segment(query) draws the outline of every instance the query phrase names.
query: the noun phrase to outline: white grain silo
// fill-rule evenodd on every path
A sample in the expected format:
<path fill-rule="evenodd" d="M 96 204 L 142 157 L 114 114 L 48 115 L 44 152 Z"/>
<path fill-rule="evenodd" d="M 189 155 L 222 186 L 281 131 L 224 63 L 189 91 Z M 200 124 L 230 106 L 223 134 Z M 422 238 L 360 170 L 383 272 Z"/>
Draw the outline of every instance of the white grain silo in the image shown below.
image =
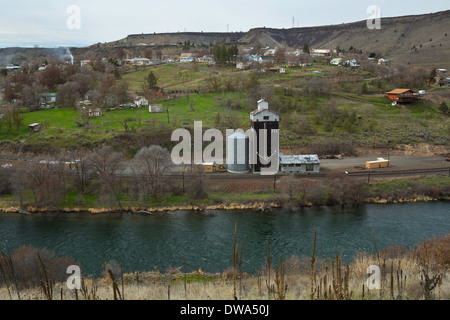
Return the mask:
<path fill-rule="evenodd" d="M 235 132 L 227 137 L 227 170 L 232 173 L 245 173 L 249 171 L 249 137 L 240 131 Z"/>

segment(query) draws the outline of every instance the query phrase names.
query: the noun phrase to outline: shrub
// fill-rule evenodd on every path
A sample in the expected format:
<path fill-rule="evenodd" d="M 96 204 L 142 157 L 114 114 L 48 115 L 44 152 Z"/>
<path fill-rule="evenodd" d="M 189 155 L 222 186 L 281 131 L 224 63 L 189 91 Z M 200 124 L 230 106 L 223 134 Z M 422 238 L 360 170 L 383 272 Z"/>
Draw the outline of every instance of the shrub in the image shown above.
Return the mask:
<path fill-rule="evenodd" d="M 419 260 L 422 264 L 426 265 L 431 261 L 437 265 L 448 268 L 450 265 L 450 235 L 446 235 L 442 237 L 438 236 L 424 242 L 416 249 L 416 253 Z"/>
<path fill-rule="evenodd" d="M 449 109 L 445 101 L 442 101 L 440 105 L 439 106 L 439 110 L 443 113 L 449 113 Z"/>
<path fill-rule="evenodd" d="M 45 278 L 44 270 L 39 260 L 38 253 L 46 270 L 47 274 L 50 273 L 52 281 L 58 282 L 65 281 L 68 276 L 66 273 L 68 266 L 77 264 L 72 258 L 66 257 L 57 257 L 54 253 L 49 251 L 46 249 L 37 249 L 31 246 L 22 246 L 13 252 L 10 257 L 13 265 L 13 269 L 6 267 L 6 263 L 5 259 L 10 258 L 3 254 L 0 258 L 0 262 L 6 279 L 11 279 L 16 278 L 19 287 L 24 288 L 39 285 L 41 280 Z"/>

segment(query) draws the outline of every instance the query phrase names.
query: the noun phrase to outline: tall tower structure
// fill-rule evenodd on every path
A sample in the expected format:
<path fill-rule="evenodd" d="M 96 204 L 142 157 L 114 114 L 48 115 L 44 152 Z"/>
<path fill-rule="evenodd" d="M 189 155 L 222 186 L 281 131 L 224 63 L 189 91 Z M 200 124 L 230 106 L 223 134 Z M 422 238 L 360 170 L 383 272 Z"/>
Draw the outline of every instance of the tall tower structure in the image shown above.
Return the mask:
<path fill-rule="evenodd" d="M 251 127 L 255 130 L 256 136 L 253 144 L 256 151 L 256 160 L 252 167 L 254 173 L 261 173 L 261 168 L 270 167 L 270 163 L 266 164 L 262 163 L 266 159 L 271 157 L 276 152 L 275 156 L 278 157 L 279 153 L 278 144 L 272 148 L 272 130 L 278 130 L 280 118 L 279 115 L 269 110 L 268 102 L 263 99 L 259 100 L 257 109 L 250 113 Z"/>

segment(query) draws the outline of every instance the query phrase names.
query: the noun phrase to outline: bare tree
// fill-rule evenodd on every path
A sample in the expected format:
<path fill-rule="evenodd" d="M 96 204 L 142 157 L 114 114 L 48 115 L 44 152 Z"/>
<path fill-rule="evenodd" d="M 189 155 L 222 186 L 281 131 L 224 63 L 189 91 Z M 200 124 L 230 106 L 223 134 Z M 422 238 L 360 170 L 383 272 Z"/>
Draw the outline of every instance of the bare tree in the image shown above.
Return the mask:
<path fill-rule="evenodd" d="M 210 89 L 210 90 L 215 91 L 219 90 L 220 87 L 222 82 L 221 80 L 222 79 L 217 76 L 212 76 L 207 79 L 206 80 Z"/>
<path fill-rule="evenodd" d="M 124 127 L 125 131 L 125 132 L 129 132 L 129 128 L 128 123 L 131 122 L 136 121 L 136 119 L 134 118 L 128 117 L 118 122 Z"/>
<path fill-rule="evenodd" d="M 20 111 L 18 108 L 14 107 L 12 112 L 12 116 L 13 122 L 16 128 L 17 133 L 19 131 L 24 119 L 24 115 L 20 113 Z"/>
<path fill-rule="evenodd" d="M 168 150 L 157 145 L 152 145 L 150 146 L 141 148 L 135 156 L 133 160 L 132 169 L 136 176 L 137 175 L 140 181 L 142 190 L 146 196 L 152 196 L 154 200 L 157 200 L 158 196 L 163 190 L 166 180 L 164 175 L 173 165 L 170 155 Z"/>
<path fill-rule="evenodd" d="M 222 80 L 223 85 L 226 91 L 234 91 L 236 87 L 237 82 L 235 78 L 232 76 L 223 76 L 221 80 Z"/>
<path fill-rule="evenodd" d="M 120 178 L 115 174 L 124 158 L 122 153 L 116 152 L 110 146 L 105 146 L 89 155 L 87 159 L 88 165 L 92 167 L 93 172 L 97 177 L 100 184 L 100 193 L 104 195 L 112 194 L 117 202 L 120 208 L 122 208 L 122 204 L 120 200 L 121 182 Z"/>
<path fill-rule="evenodd" d="M 43 90 L 43 86 L 38 84 L 33 83 L 32 85 L 26 85 L 23 87 L 22 94 L 22 102 L 23 106 L 30 109 L 31 110 L 36 110 L 39 108 L 42 90 Z"/>
<path fill-rule="evenodd" d="M 66 82 L 66 83 L 60 86 L 59 90 L 58 99 L 60 104 L 66 107 L 76 107 L 77 101 L 81 96 L 80 95 L 79 86 L 77 83 L 73 82 Z"/>
<path fill-rule="evenodd" d="M 90 75 L 85 74 L 81 73 L 77 73 L 68 79 L 72 82 L 76 83 L 78 87 L 77 88 L 80 95 L 80 97 L 84 99 L 84 96 L 88 93 L 91 88 L 91 83 L 93 79 Z"/>
<path fill-rule="evenodd" d="M 54 89 L 58 84 L 60 84 L 64 83 L 64 75 L 62 70 L 56 66 L 48 66 L 45 70 L 39 73 L 39 78 L 38 76 L 39 83 L 46 87 L 50 90 Z"/>
<path fill-rule="evenodd" d="M 73 179 L 75 185 L 79 193 L 82 194 L 84 193 L 91 179 L 91 174 L 88 169 L 88 163 L 89 165 L 88 156 L 88 152 L 83 150 L 76 150 L 74 151 L 69 151 L 67 159 L 69 163 L 69 168 L 75 172 Z"/>
<path fill-rule="evenodd" d="M 64 162 L 57 160 L 42 160 L 36 159 L 32 162 L 28 163 L 25 168 L 24 175 L 26 179 L 28 187 L 32 192 L 36 204 L 41 205 L 49 205 L 58 206 L 65 200 L 66 192 L 64 169 Z"/>
<path fill-rule="evenodd" d="M 286 61 L 286 49 L 283 47 L 278 47 L 275 52 L 274 54 L 274 58 L 277 63 L 285 63 Z"/>

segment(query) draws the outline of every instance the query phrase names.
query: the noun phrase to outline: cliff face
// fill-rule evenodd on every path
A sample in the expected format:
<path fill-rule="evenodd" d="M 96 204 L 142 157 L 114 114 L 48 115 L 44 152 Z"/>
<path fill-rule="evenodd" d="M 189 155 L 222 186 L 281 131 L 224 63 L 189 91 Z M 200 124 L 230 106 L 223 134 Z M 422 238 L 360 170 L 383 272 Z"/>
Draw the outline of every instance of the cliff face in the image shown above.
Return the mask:
<path fill-rule="evenodd" d="M 125 45 L 132 46 L 139 46 L 150 45 L 161 46 L 182 43 L 188 40 L 192 43 L 200 44 L 205 43 L 233 43 L 244 46 L 278 47 L 283 46 L 302 48 L 306 42 L 310 48 L 319 48 L 334 49 L 338 46 L 347 51 L 352 47 L 361 50 L 365 53 L 375 52 L 401 63 L 434 67 L 450 68 L 450 33 L 450 14 L 450 10 L 430 14 L 385 18 L 381 18 L 381 29 L 368 29 L 366 20 L 357 22 L 335 25 L 312 27 L 283 29 L 263 28 L 255 28 L 243 33 L 226 33 L 200 32 L 150 34 L 130 35 L 123 39 L 108 44 L 115 46 Z"/>
<path fill-rule="evenodd" d="M 441 68 L 450 68 L 450 33 L 450 10 L 430 14 L 387 18 L 381 18 L 381 29 L 368 29 L 365 21 L 335 25 L 301 28 L 280 29 L 266 28 L 255 28 L 245 32 L 232 32 L 228 33 L 212 32 L 189 32 L 149 34 L 134 34 L 113 42 L 98 44 L 82 48 L 71 48 L 74 54 L 84 54 L 105 55 L 116 52 L 120 47 L 142 49 L 147 46 L 158 47 L 172 46 L 187 41 L 199 45 L 203 44 L 230 43 L 246 46 L 276 47 L 283 46 L 302 48 L 306 42 L 310 48 L 334 49 L 338 46 L 347 51 L 352 47 L 361 50 L 365 53 L 374 52 L 401 63 Z M 16 48 L 12 49 L 0 49 L 0 63 L 5 55 L 12 56 L 17 52 L 26 50 L 27 54 L 35 49 Z"/>
<path fill-rule="evenodd" d="M 450 44 L 450 10 L 431 14 L 388 18 L 381 19 L 381 29 L 368 29 L 366 21 L 337 25 L 303 28 L 281 29 L 259 28 L 248 31 L 238 42 L 244 44 L 275 47 L 281 45 L 302 48 L 306 42 L 310 48 L 319 48 L 334 49 L 338 46 L 342 49 L 347 50 L 351 47 L 363 50 L 364 53 L 375 52 L 393 58 L 399 62 L 432 66 L 439 64 L 449 68 Z"/>

